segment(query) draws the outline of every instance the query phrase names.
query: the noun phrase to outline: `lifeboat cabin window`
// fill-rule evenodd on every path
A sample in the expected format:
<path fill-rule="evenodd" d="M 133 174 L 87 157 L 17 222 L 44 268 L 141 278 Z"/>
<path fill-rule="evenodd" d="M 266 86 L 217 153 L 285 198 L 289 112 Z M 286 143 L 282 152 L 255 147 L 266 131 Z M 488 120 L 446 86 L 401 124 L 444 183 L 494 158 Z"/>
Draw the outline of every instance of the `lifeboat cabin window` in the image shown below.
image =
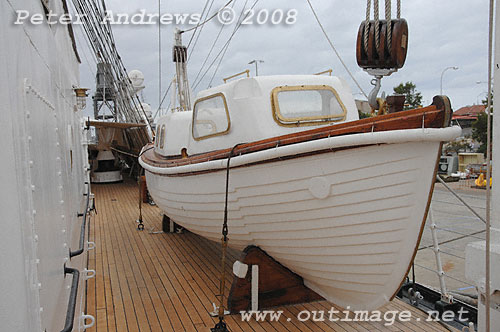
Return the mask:
<path fill-rule="evenodd" d="M 274 88 L 271 95 L 273 112 L 273 117 L 278 124 L 284 126 L 290 126 L 311 125 L 341 121 L 345 120 L 347 111 L 336 90 L 329 86 L 322 85 L 316 86 L 284 86 Z"/>
<path fill-rule="evenodd" d="M 160 131 L 160 149 L 163 149 L 165 141 L 165 125 L 162 125 Z"/>
<path fill-rule="evenodd" d="M 226 100 L 222 93 L 217 94 L 199 99 L 195 102 L 193 114 L 193 118 L 192 135 L 195 140 L 199 140 L 219 135 L 222 135 L 228 132 L 230 128 L 230 120 Z"/>

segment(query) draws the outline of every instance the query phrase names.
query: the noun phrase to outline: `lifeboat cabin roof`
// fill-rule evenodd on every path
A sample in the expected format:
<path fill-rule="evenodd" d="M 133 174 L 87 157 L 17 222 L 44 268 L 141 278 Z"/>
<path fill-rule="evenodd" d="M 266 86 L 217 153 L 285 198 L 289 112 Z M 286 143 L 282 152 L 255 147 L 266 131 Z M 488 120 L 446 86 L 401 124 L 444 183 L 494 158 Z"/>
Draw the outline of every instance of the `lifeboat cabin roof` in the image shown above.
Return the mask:
<path fill-rule="evenodd" d="M 170 112 L 158 121 L 156 134 L 155 151 L 164 156 L 179 156 L 183 154 L 192 155 L 232 147 L 239 143 L 246 143 L 310 129 L 315 126 L 322 126 L 359 119 L 357 109 L 350 88 L 344 80 L 333 76 L 303 75 L 288 75 L 284 76 L 261 76 L 236 80 L 198 93 L 192 111 L 178 112 Z"/>

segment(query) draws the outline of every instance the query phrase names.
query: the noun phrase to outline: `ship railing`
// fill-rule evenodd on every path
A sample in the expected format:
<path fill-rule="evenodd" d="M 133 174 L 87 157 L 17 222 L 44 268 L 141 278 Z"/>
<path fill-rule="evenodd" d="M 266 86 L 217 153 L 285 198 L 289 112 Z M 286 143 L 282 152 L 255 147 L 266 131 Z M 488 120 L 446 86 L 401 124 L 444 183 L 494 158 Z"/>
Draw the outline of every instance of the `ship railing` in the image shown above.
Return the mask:
<path fill-rule="evenodd" d="M 79 248 L 77 250 L 71 251 L 70 252 L 70 258 L 76 257 L 77 256 L 83 253 L 85 245 L 85 233 L 88 216 L 90 212 L 93 208 L 91 210 L 90 205 L 90 198 L 92 194 L 90 192 L 90 185 L 87 181 L 85 184 L 87 185 L 88 189 L 84 196 L 86 196 L 86 201 L 84 211 L 82 214 L 78 213 L 77 217 L 82 217 L 82 222 L 80 232 L 79 244 Z"/>
<path fill-rule="evenodd" d="M 80 276 L 80 271 L 75 268 L 67 267 L 65 263 L 64 268 L 64 275 L 71 274 L 73 278 L 69 297 L 64 328 L 60 332 L 69 332 L 73 330 L 75 315 Z M 96 209 L 93 200 L 93 196 L 90 191 L 90 182 L 85 182 L 87 189 L 83 196 L 86 196 L 84 212 L 82 213 L 78 213 L 78 217 L 82 217 L 82 222 L 80 232 L 79 245 L 79 249 L 70 252 L 70 258 L 78 256 L 84 252 L 85 244 L 85 234 L 87 222 L 91 211 Z M 94 317 L 90 315 L 82 315 L 81 317 L 83 330 L 84 330 L 93 326 L 95 321 Z M 85 273 L 85 280 L 95 276 L 95 271 L 86 269 L 82 272 Z M 96 244 L 87 241 L 88 250 L 94 248 Z M 85 323 L 87 319 L 91 322 L 88 324 Z M 91 198 L 92 196 L 92 207 L 90 206 Z"/>
<path fill-rule="evenodd" d="M 485 223 L 485 218 L 480 214 L 485 212 L 485 207 L 470 201 L 481 200 L 481 197 L 458 193 L 445 182 L 438 175 L 436 181 L 440 182 L 446 190 L 434 191 L 424 231 L 427 236 L 423 236 L 423 240 L 418 250 L 413 269 L 413 284 L 416 285 L 415 278 L 420 279 L 426 273 L 415 273 L 415 268 L 430 272 L 435 273 L 439 281 L 439 287 L 427 279 L 433 286 L 424 285 L 438 294 L 439 300 L 445 307 L 449 305 L 451 307 L 458 302 L 465 303 L 472 308 L 477 307 L 477 299 L 476 286 L 465 279 L 465 264 L 464 249 L 466 240 L 484 240 L 485 229 L 478 222 Z M 432 250 L 434 254 L 435 266 L 426 264 L 429 260 L 423 252 L 427 249 Z M 443 237 L 440 242 L 439 236 Z M 456 244 L 459 240 L 462 243 Z M 450 288 L 451 283 L 454 287 Z M 415 296 L 414 300 L 418 300 Z"/>

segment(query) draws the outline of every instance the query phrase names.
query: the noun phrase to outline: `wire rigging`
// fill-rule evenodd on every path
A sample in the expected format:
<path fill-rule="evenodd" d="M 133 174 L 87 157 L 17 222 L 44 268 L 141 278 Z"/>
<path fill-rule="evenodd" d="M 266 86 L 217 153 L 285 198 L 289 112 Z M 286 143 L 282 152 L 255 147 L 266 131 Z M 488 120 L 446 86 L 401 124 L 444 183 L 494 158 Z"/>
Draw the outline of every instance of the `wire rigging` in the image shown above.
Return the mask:
<path fill-rule="evenodd" d="M 205 15 L 205 19 L 208 17 L 209 13 L 214 2 L 214 0 L 212 0 L 210 6 L 207 11 L 207 7 L 210 2 L 210 0 L 207 0 L 203 8 L 201 15 L 202 19 Z M 198 26 L 197 26 L 192 34 L 187 46 L 187 49 L 189 49 L 194 37 L 195 36 L 198 29 Z M 195 49 L 194 48 L 199 37 L 203 29 L 204 25 L 202 25 L 195 41 L 195 44 L 193 44 L 193 49 L 192 47 L 191 52 Z"/>
<path fill-rule="evenodd" d="M 360 85 L 345 63 L 333 44 L 325 30 L 318 17 L 310 1 L 311 0 L 306 0 L 308 3 L 316 20 L 328 42 L 343 66 L 358 88 L 365 97 L 368 98 L 367 94 L 365 92 Z"/>
<path fill-rule="evenodd" d="M 235 0 L 231 0 L 228 2 L 215 13 L 209 18 L 202 22 L 197 25 L 196 26 L 186 30 L 184 30 L 180 33 L 190 32 L 189 31 L 199 28 L 198 27 L 203 25 L 207 23 L 215 17 L 224 9 Z"/>
<path fill-rule="evenodd" d="M 156 118 L 157 113 L 158 114 L 165 99 L 168 94 L 169 90 L 170 90 L 173 83 L 173 81 L 171 81 L 159 105 L 157 112 L 156 112 L 154 117 L 153 118 L 153 119 Z M 167 108 L 168 110 L 168 107 Z"/>
<path fill-rule="evenodd" d="M 110 65 L 112 80 L 110 83 L 117 96 L 113 110 L 118 121 L 137 123 L 141 123 L 145 120 L 150 129 L 152 130 L 149 120 L 135 91 L 121 58 L 118 53 L 112 32 L 110 22 L 111 18 L 107 14 L 106 7 L 104 1 L 80 0 L 72 0 L 75 10 L 81 17 L 83 30 L 94 54 L 97 62 L 101 63 L 105 63 Z M 139 144 L 145 145 L 150 140 L 146 130 L 136 130 L 128 132 L 132 139 Z"/>
<path fill-rule="evenodd" d="M 193 85 L 194 87 L 207 62 L 211 55 L 218 40 L 225 26 L 226 25 L 221 25 L 221 27 L 209 51 L 196 76 L 194 82 L 193 80 Z M 235 0 L 235 2 L 233 4 L 237 2 Z"/>
<path fill-rule="evenodd" d="M 238 23 L 240 24 L 237 24 L 233 32 L 233 34 L 230 38 L 224 51 L 221 56 L 216 68 L 207 87 L 207 88 L 210 87 L 217 73 L 225 55 L 229 47 L 229 44 L 234 35 L 239 28 L 241 24 L 242 23 Z M 242 17 L 245 11 L 246 6 L 249 0 L 245 0 L 245 2 L 238 18 L 237 22 L 242 22 L 249 15 L 250 11 L 248 11 L 242 21 Z M 252 7 L 249 9 L 253 9 L 258 2 L 260 0 L 256 0 Z"/>
<path fill-rule="evenodd" d="M 196 84 L 193 89 L 194 89 L 198 86 L 209 71 L 215 63 L 224 52 L 225 50 L 228 46 L 234 36 L 242 24 L 242 22 L 239 22 L 236 27 L 233 31 L 229 38 L 221 49 L 217 55 L 213 60 L 207 69 L 199 80 Z M 251 9 L 253 9 L 259 1 L 260 0 L 256 0 L 252 6 Z"/>
<path fill-rule="evenodd" d="M 92 66 L 87 55 L 87 51 L 84 47 L 82 52 L 84 56 L 86 62 L 88 66 L 90 71 L 94 77 L 96 76 L 96 72 Z M 85 33 L 82 27 L 83 38 L 85 41 L 89 50 L 93 50 L 85 37 Z M 97 61 L 94 54 L 91 52 L 90 51 L 90 56 L 95 65 L 97 65 Z M 81 41 L 79 34 L 75 32 L 75 36 L 79 44 L 83 44 Z"/>

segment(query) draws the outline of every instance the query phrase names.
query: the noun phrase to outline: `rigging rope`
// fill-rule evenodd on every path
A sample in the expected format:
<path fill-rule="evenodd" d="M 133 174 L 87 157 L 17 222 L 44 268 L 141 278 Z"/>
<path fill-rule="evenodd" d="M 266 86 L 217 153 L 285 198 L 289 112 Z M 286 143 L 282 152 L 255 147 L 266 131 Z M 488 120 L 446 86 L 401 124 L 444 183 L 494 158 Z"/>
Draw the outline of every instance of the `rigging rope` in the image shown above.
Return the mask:
<path fill-rule="evenodd" d="M 194 81 L 193 82 L 193 86 L 195 86 L 197 85 L 197 81 L 200 75 L 205 67 L 206 64 L 211 55 L 214 48 L 223 30 L 226 25 L 221 25 L 221 27 L 205 59 L 196 76 Z"/>
<path fill-rule="evenodd" d="M 392 0 L 385 0 L 385 18 L 387 25 L 386 33 L 388 49 L 390 50 L 392 47 L 392 26 L 391 22 L 392 16 Z M 375 41 L 377 50 L 379 49 L 380 43 L 380 37 L 379 14 L 379 0 L 374 0 L 374 11 L 375 33 Z M 371 10 L 371 0 L 367 0 L 366 12 L 366 16 L 364 30 L 364 47 L 366 51 L 368 49 L 369 39 L 369 26 Z M 401 0 L 397 0 L 397 19 L 401 19 Z"/>
<path fill-rule="evenodd" d="M 165 99 L 168 94 L 169 91 L 173 83 L 173 80 L 172 80 L 169 85 L 162 99 L 154 116 L 153 115 L 153 119 L 155 119 L 157 114 L 158 114 Z M 168 108 L 167 109 L 168 111 Z"/>
<path fill-rule="evenodd" d="M 87 39 L 85 36 L 85 32 L 82 27 L 81 27 L 83 35 L 84 36 L 82 36 L 86 43 L 89 51 L 91 51 L 90 56 L 95 65 L 97 65 L 97 60 L 94 53 L 92 53 L 92 48 Z M 94 77 L 96 76 L 96 72 L 92 66 L 91 65 L 89 60 L 87 56 L 87 51 L 84 47 L 82 51 L 83 54 L 90 71 Z M 83 44 L 80 39 L 79 34 L 76 30 L 74 34 L 79 44 Z"/>
<path fill-rule="evenodd" d="M 205 12 L 210 1 L 211 0 L 206 0 L 206 1 L 200 16 L 201 16 L 202 19 L 204 15 L 205 17 L 205 20 L 208 15 L 208 11 L 206 15 L 205 14 Z M 187 48 L 189 49 L 190 46 L 193 39 L 196 34 L 198 27 L 199 26 L 196 26 L 192 35 L 188 43 Z M 201 30 L 200 28 L 200 32 L 201 34 Z"/>
<path fill-rule="evenodd" d="M 368 39 L 369 27 L 371 8 L 371 0 L 367 0 L 366 13 L 366 17 L 364 29 L 364 46 L 365 50 L 368 49 Z"/>
<path fill-rule="evenodd" d="M 139 98 L 136 94 L 122 61 L 117 51 L 109 20 L 106 14 L 106 7 L 104 1 L 99 2 L 86 0 L 72 0 L 75 10 L 82 18 L 82 26 L 85 33 L 95 55 L 99 62 L 102 62 L 110 65 L 112 79 L 111 84 L 117 95 L 115 102 L 115 112 L 117 120 L 136 123 L 140 123 L 143 119 L 139 112 L 143 112 L 142 113 L 152 131 L 151 124 L 146 115 Z M 135 141 L 146 144 L 149 140 L 147 132 L 143 130 L 138 131 L 130 131 L 129 134 L 133 137 Z"/>
<path fill-rule="evenodd" d="M 391 50 L 392 48 L 392 32 L 391 13 L 391 1 L 393 0 L 385 0 L 385 17 L 387 25 L 387 39 L 388 49 Z"/>
<path fill-rule="evenodd" d="M 207 87 L 210 87 L 212 83 L 226 53 L 229 47 L 229 44 L 232 38 L 241 25 L 241 23 L 237 24 L 233 32 L 233 33 L 229 39 L 226 47 L 221 57 L 215 70 Z M 243 7 L 238 18 L 238 22 L 244 22 L 242 21 L 250 14 L 249 10 L 243 19 L 243 20 L 241 19 L 245 10 L 248 0 L 245 0 L 244 6 Z M 255 6 L 259 0 L 256 0 L 250 9 L 251 11 Z"/>
<path fill-rule="evenodd" d="M 231 0 L 228 2 L 215 13 L 209 18 L 208 19 L 189 29 L 181 31 L 181 33 L 189 32 L 190 31 L 198 28 L 198 27 L 203 25 L 207 23 L 215 17 L 224 9 L 231 3 L 234 1 L 232 0 Z"/>
<path fill-rule="evenodd" d="M 374 0 L 374 12 L 375 32 L 375 40 L 377 51 L 379 50 L 380 44 L 380 35 L 379 16 L 379 0 Z"/>
<path fill-rule="evenodd" d="M 354 82 L 357 86 L 358 88 L 365 97 L 368 98 L 367 94 L 365 92 L 360 85 L 351 72 L 334 46 L 332 42 L 326 32 L 317 15 L 310 1 L 311 0 L 306 0 L 308 3 L 316 20 L 322 31 L 328 42 L 343 66 Z"/>
<path fill-rule="evenodd" d="M 214 59 L 202 76 L 197 83 L 193 88 L 194 89 L 200 84 L 202 80 L 218 59 L 226 50 L 229 45 L 229 44 L 236 33 L 241 26 L 243 22 L 239 22 L 236 27 L 233 31 L 229 38 L 221 49 L 218 54 Z M 252 10 L 255 6 L 259 1 L 260 0 L 256 0 L 252 6 L 251 8 Z M 249 14 L 248 12 L 247 15 Z"/>
<path fill-rule="evenodd" d="M 189 63 L 190 60 L 194 50 L 196 46 L 200 36 L 203 30 L 204 26 L 205 25 L 201 26 L 200 30 L 189 53 L 187 62 Z M 208 17 L 210 11 L 213 5 L 215 0 L 212 0 L 208 9 L 206 13 L 205 18 Z M 188 43 L 188 50 L 190 45 Z M 195 32 L 193 35 L 193 37 L 196 32 L 196 29 Z M 208 1 L 210 0 L 206 0 Z"/>
<path fill-rule="evenodd" d="M 239 143 L 234 145 L 230 152 L 228 156 L 226 168 L 225 198 L 224 211 L 224 215 L 222 231 L 222 246 L 221 269 L 221 274 L 220 287 L 219 291 L 220 298 L 218 315 L 219 321 L 211 331 L 227 331 L 227 327 L 224 321 L 224 303 L 225 281 L 225 271 L 226 255 L 229 238 L 228 237 L 228 202 L 229 184 L 230 166 L 230 162 L 236 148 L 245 143 Z"/>

